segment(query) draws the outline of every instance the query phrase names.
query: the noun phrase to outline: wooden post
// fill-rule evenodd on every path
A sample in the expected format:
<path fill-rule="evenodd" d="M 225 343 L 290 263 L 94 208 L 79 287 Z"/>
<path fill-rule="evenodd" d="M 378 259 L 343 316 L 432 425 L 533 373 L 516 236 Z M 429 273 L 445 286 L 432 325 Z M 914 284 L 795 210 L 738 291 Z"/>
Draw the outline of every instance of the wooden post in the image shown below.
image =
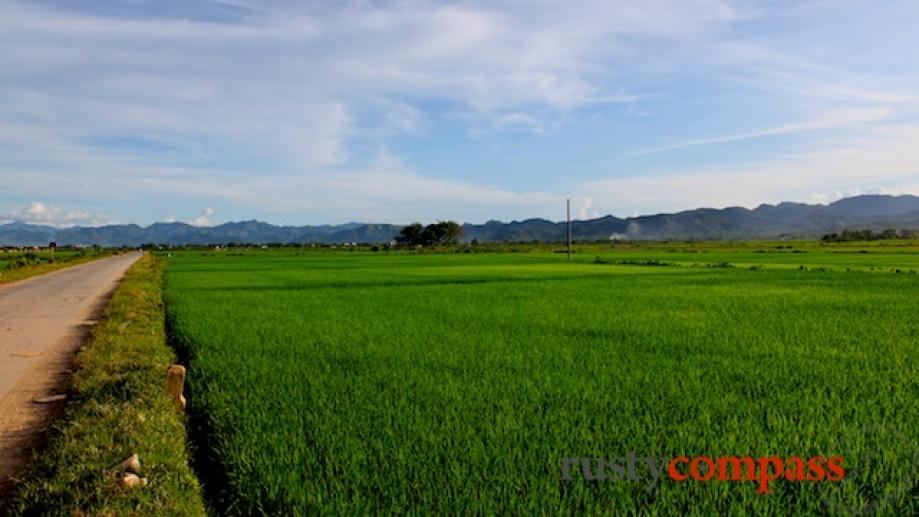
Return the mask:
<path fill-rule="evenodd" d="M 569 263 L 572 259 L 572 237 L 571 226 L 570 203 L 570 198 L 566 199 L 567 229 L 567 254 Z"/>
<path fill-rule="evenodd" d="M 186 368 L 180 365 L 171 365 L 167 371 L 167 390 L 183 411 L 186 406 L 186 400 L 183 395 L 185 377 L 186 375 Z"/>

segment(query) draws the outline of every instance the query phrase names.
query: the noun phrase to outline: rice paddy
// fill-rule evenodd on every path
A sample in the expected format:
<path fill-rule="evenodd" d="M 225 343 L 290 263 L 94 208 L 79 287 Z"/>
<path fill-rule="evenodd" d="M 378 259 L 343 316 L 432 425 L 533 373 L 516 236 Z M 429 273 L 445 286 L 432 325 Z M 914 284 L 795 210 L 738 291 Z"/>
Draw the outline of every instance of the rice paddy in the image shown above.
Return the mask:
<path fill-rule="evenodd" d="M 164 277 L 169 337 L 189 364 L 188 394 L 192 443 L 198 450 L 198 470 L 213 505 L 225 514 L 508 513 L 648 513 L 665 514 L 845 512 L 868 508 L 901 515 L 918 511 L 919 398 L 919 244 L 826 247 L 770 243 L 581 248 L 572 264 L 560 253 L 432 253 L 263 250 L 174 253 Z M 757 493 L 756 482 L 677 482 L 663 473 L 655 482 L 649 465 L 638 464 L 637 479 L 561 479 L 564 458 L 617 458 L 630 453 L 657 458 L 709 456 L 845 457 L 847 476 L 840 482 L 775 480 L 766 494 Z"/>

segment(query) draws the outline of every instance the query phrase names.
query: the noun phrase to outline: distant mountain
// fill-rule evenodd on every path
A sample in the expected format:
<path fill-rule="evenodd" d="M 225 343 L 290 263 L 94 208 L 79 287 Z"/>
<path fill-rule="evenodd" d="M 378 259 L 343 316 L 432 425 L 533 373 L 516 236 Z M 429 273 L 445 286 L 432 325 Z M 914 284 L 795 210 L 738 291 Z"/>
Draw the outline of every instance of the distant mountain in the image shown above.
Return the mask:
<path fill-rule="evenodd" d="M 611 216 L 572 222 L 574 240 L 599 240 L 618 239 L 641 240 L 740 239 L 795 237 L 815 237 L 848 229 L 919 229 L 919 196 L 864 195 L 840 200 L 828 205 L 812 205 L 797 203 L 764 204 L 752 210 L 740 207 L 717 209 L 702 208 L 671 214 L 662 214 L 621 219 Z M 0 246 L 46 245 L 52 241 L 65 245 L 137 246 L 148 243 L 177 245 L 243 243 L 256 244 L 279 243 L 378 243 L 390 241 L 401 230 L 401 225 L 353 223 L 315 226 L 277 226 L 255 220 L 227 223 L 212 227 L 197 227 L 182 223 L 157 223 L 143 228 L 135 224 L 63 228 L 14 222 L 0 226 Z M 566 237 L 566 224 L 538 218 L 506 223 L 498 221 L 464 225 L 464 240 L 484 242 L 505 241 L 563 241 Z"/>
<path fill-rule="evenodd" d="M 60 245 L 138 246 L 150 243 L 176 245 L 242 243 L 252 244 L 295 243 L 389 242 L 402 227 L 397 225 L 351 223 L 340 225 L 302 226 L 277 226 L 255 220 L 227 223 L 212 227 L 198 227 L 179 222 L 167 223 L 156 223 L 146 227 L 141 227 L 133 224 L 90 227 L 57 228 L 16 222 L 0 226 L 0 246 L 44 246 L 53 241 Z"/>
<path fill-rule="evenodd" d="M 633 240 L 740 239 L 794 237 L 808 238 L 849 229 L 873 229 L 902 228 L 919 229 L 919 196 L 901 196 L 867 195 L 844 199 L 828 205 L 810 205 L 798 203 L 764 204 L 752 210 L 740 207 L 720 209 L 697 209 L 671 214 L 662 214 L 621 219 L 612 216 L 572 222 L 572 233 L 576 240 L 628 239 Z M 538 239 L 544 241 L 563 241 L 567 236 L 564 222 L 555 223 L 539 219 L 505 223 L 491 221 L 483 225 L 465 225 L 465 238 L 482 241 L 522 241 Z"/>

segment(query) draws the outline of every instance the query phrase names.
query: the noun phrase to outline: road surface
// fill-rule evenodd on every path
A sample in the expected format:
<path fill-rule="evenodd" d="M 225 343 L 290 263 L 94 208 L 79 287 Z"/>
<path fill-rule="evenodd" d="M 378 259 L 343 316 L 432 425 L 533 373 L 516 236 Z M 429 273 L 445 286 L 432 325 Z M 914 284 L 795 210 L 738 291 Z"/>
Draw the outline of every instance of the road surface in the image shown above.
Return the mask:
<path fill-rule="evenodd" d="M 9 488 L 11 476 L 18 475 L 30 457 L 30 449 L 39 439 L 50 420 L 66 405 L 66 401 L 37 404 L 35 400 L 57 394 L 69 374 L 76 353 L 118 282 L 127 270 L 142 254 L 132 252 L 63 269 L 0 287 L 0 496 Z"/>

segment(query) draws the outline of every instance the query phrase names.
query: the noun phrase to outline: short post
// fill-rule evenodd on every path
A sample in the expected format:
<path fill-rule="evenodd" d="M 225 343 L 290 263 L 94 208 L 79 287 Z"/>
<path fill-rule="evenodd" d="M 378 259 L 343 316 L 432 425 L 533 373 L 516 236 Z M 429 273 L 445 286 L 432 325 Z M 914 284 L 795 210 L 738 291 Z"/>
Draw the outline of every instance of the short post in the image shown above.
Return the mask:
<path fill-rule="evenodd" d="M 175 364 L 169 367 L 167 371 L 167 378 L 166 380 L 167 390 L 182 410 L 186 409 L 186 400 L 183 394 L 185 377 L 186 377 L 186 367 Z"/>

